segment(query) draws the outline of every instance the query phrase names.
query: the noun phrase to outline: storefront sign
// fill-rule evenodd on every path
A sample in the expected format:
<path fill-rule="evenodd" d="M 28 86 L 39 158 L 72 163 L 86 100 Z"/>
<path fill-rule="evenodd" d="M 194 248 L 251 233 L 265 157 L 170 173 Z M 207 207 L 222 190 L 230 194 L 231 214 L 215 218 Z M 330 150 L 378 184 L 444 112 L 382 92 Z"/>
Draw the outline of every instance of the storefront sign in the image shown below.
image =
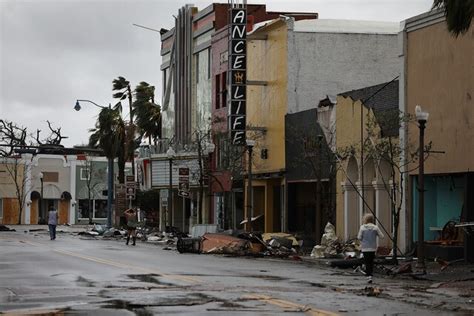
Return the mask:
<path fill-rule="evenodd" d="M 230 97 L 229 116 L 228 121 L 231 139 L 233 144 L 238 145 L 245 145 L 246 139 L 246 62 L 246 25 L 247 15 L 245 7 L 234 7 L 230 9 L 231 22 L 230 25 L 229 48 L 229 71 Z"/>

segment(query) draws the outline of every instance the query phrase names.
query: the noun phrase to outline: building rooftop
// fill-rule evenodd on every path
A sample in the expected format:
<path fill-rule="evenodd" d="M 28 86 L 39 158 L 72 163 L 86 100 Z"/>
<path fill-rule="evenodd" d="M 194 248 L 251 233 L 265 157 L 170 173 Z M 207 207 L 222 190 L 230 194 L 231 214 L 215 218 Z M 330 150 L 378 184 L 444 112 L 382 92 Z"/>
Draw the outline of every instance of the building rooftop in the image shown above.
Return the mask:
<path fill-rule="evenodd" d="M 376 85 L 360 89 L 350 91 L 339 94 L 340 96 L 349 97 L 354 101 L 361 101 L 364 106 L 372 109 L 377 120 L 382 129 L 384 136 L 394 136 L 398 135 L 399 127 L 399 80 L 394 80 L 389 82 Z"/>
<path fill-rule="evenodd" d="M 348 33 L 371 34 L 396 34 L 400 31 L 400 26 L 399 22 L 364 21 L 356 20 L 347 20 L 325 19 L 315 19 L 311 20 L 302 20 L 294 22 L 294 31 L 297 32 L 322 33 Z"/>

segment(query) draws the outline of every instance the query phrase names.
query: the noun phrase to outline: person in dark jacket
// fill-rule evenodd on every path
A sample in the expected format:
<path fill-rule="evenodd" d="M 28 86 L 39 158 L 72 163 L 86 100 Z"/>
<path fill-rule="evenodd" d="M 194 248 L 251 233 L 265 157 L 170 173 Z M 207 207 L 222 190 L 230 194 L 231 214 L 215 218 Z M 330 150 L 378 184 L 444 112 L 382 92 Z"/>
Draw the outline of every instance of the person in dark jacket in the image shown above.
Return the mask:
<path fill-rule="evenodd" d="M 363 222 L 359 229 L 358 238 L 361 242 L 361 248 L 363 255 L 365 265 L 366 269 L 367 281 L 372 284 L 372 280 L 374 261 L 375 255 L 377 248 L 377 237 L 384 238 L 384 236 L 377 226 L 374 223 L 374 217 L 372 213 L 368 213 L 363 216 L 362 222 Z"/>
<path fill-rule="evenodd" d="M 58 223 L 58 213 L 56 209 L 51 205 L 49 209 L 48 218 L 48 224 L 50 236 L 51 241 L 56 239 L 56 227 Z"/>

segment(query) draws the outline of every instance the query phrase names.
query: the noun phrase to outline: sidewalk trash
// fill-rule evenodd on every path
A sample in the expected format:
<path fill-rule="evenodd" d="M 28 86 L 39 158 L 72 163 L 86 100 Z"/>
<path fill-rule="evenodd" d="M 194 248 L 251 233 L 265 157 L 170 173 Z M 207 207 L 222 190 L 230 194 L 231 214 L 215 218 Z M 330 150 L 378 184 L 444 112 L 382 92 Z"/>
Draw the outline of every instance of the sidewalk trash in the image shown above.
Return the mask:
<path fill-rule="evenodd" d="M 11 229 L 8 227 L 4 225 L 0 225 L 0 231 L 16 231 L 15 229 Z"/>
<path fill-rule="evenodd" d="M 251 247 L 250 241 L 244 239 L 222 234 L 213 234 L 207 233 L 202 236 L 202 252 L 205 253 L 233 254 L 236 255 L 245 255 Z"/>
<path fill-rule="evenodd" d="M 358 266 L 362 265 L 363 263 L 363 259 L 355 258 L 347 258 L 349 259 L 344 259 L 334 260 L 330 262 L 330 266 L 332 267 L 336 267 L 344 269 L 350 268 L 354 269 Z"/>
<path fill-rule="evenodd" d="M 408 262 L 401 265 L 396 269 L 395 273 L 396 275 L 406 273 L 412 273 L 412 267 L 411 262 Z"/>
<path fill-rule="evenodd" d="M 280 233 L 266 233 L 262 234 L 262 240 L 271 245 L 272 247 L 271 243 L 277 243 L 281 246 L 283 246 L 287 248 L 298 247 L 300 246 L 298 241 L 297 240 L 293 235 L 286 233 L 278 232 Z"/>
<path fill-rule="evenodd" d="M 378 287 L 366 287 L 364 290 L 365 294 L 370 297 L 375 297 L 379 296 L 382 292 L 382 291 L 383 290 Z"/>
<path fill-rule="evenodd" d="M 94 224 L 92 231 L 94 231 L 98 233 L 100 235 L 102 235 L 106 230 L 106 225 Z"/>
<path fill-rule="evenodd" d="M 194 238 L 201 237 L 206 233 L 217 233 L 217 231 L 218 225 L 212 224 L 196 224 L 198 225 L 194 225 L 191 229 L 191 237 Z"/>
<path fill-rule="evenodd" d="M 335 233 L 335 227 L 329 222 L 325 225 L 324 233 L 322 236 L 320 245 L 316 245 L 311 253 L 311 257 L 316 258 L 328 258 L 336 256 L 338 253 L 338 248 L 339 244 L 338 242 L 338 238 Z"/>
<path fill-rule="evenodd" d="M 179 238 L 177 242 L 177 249 L 179 253 L 201 253 L 202 251 L 202 241 L 200 237 L 196 238 Z"/>
<path fill-rule="evenodd" d="M 99 235 L 99 233 L 95 231 L 82 231 L 84 232 L 79 232 L 78 235 L 87 236 L 92 236 L 94 237 Z"/>

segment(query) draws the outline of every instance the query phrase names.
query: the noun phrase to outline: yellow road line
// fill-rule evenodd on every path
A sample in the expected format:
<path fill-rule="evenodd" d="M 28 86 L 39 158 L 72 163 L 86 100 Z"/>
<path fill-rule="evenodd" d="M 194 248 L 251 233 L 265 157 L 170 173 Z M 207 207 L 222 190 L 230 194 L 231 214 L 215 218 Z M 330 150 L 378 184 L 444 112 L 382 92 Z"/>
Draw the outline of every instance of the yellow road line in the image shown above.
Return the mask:
<path fill-rule="evenodd" d="M 298 310 L 304 312 L 309 315 L 316 316 L 337 316 L 338 314 L 328 311 L 317 309 L 309 305 L 303 305 L 284 300 L 271 297 L 267 295 L 253 294 L 249 294 L 246 298 L 257 300 L 283 308 L 289 308 Z"/>
<path fill-rule="evenodd" d="M 163 277 L 171 279 L 193 283 L 197 283 L 201 282 L 198 279 L 190 277 L 172 274 L 166 274 L 156 269 L 150 269 L 137 266 L 133 265 L 109 260 L 96 257 L 88 256 L 67 251 L 61 250 L 53 250 L 56 252 L 75 257 L 95 262 L 112 266 L 119 268 L 126 269 L 136 270 L 143 272 L 143 273 L 158 274 Z"/>
<path fill-rule="evenodd" d="M 123 269 L 137 270 L 145 273 L 158 274 L 166 278 L 189 282 L 192 283 L 202 283 L 201 279 L 181 275 L 171 274 L 164 274 L 156 269 L 149 269 L 124 263 L 116 262 L 101 258 L 83 255 L 63 250 L 51 249 L 58 253 L 79 258 L 90 261 L 108 265 Z M 265 295 L 257 294 L 251 294 L 244 297 L 249 299 L 261 301 L 270 304 L 286 309 L 293 309 L 301 311 L 312 316 L 339 316 L 336 313 L 315 308 L 309 305 L 303 305 Z M 38 243 L 35 243 L 25 240 L 21 240 L 19 241 L 33 246 L 46 245 Z"/>
<path fill-rule="evenodd" d="M 122 269 L 128 269 L 138 271 L 145 273 L 154 274 L 158 274 L 165 278 L 192 283 L 200 283 L 199 279 L 187 276 L 172 274 L 166 274 L 156 269 L 150 269 L 128 264 L 109 260 L 101 258 L 84 255 L 64 250 L 51 249 L 55 252 L 70 256 L 75 257 L 94 262 L 112 266 Z M 25 243 L 34 246 L 45 246 L 44 244 L 32 242 L 27 240 L 18 240 L 22 243 Z"/>

